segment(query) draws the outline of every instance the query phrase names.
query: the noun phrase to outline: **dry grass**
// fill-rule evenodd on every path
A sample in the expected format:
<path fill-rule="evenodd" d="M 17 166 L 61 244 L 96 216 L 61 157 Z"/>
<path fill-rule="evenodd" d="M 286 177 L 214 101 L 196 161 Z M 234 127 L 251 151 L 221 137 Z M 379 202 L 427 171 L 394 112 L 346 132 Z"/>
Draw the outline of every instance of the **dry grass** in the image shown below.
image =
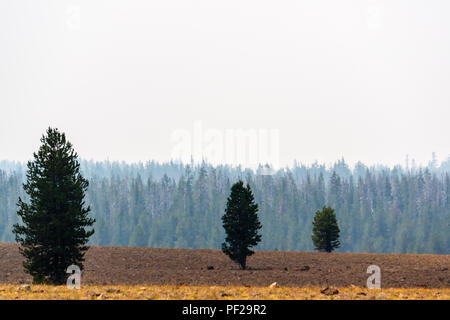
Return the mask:
<path fill-rule="evenodd" d="M 41 300 L 64 300 L 68 299 L 95 300 L 174 300 L 182 299 L 207 300 L 231 300 L 235 299 L 250 300 L 320 300 L 324 299 L 343 300 L 374 300 L 450 300 L 450 288 L 435 289 L 407 288 L 370 289 L 357 287 L 348 287 L 332 288 L 338 290 L 338 294 L 328 295 L 321 293 L 322 288 L 315 287 L 309 288 L 266 287 L 204 286 L 98 286 L 82 286 L 80 290 L 71 290 L 64 286 L 26 285 L 0 285 L 0 299 L 20 300 L 24 299 Z"/>

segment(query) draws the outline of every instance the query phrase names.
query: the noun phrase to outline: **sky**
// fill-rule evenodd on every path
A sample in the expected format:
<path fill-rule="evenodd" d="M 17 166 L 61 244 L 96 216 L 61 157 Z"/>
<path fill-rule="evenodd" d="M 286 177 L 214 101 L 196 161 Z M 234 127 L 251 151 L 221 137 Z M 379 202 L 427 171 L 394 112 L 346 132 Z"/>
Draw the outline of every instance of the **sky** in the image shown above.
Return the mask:
<path fill-rule="evenodd" d="M 303 163 L 331 163 L 343 157 L 351 164 L 361 161 L 367 164 L 404 165 L 406 155 L 425 165 L 435 151 L 439 160 L 446 160 L 450 152 L 450 19 L 450 1 L 418 1 L 310 0 L 306 1 L 226 0 L 170 0 L 160 1 L 122 0 L 58 1 L 6 0 L 0 2 L 0 159 L 26 161 L 39 146 L 41 136 L 50 125 L 65 132 L 81 158 L 97 160 L 121 160 L 132 162 L 152 160 L 165 161 L 175 157 L 184 158 L 191 154 L 220 162 L 244 162 L 272 160 L 282 166 L 293 164 L 294 158 Z M 226 139 L 244 131 L 253 138 L 243 150 L 233 138 Z M 239 160 L 239 150 L 249 153 Z"/>

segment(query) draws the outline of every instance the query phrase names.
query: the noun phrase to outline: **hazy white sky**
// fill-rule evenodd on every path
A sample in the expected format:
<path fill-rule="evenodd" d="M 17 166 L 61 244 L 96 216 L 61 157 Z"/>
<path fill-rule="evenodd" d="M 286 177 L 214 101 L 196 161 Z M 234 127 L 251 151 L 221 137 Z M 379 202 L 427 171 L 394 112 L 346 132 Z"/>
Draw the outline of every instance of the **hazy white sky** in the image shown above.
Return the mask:
<path fill-rule="evenodd" d="M 192 0 L 137 1 L 133 0 L 47 1 L 1 0 L 0 5 L 0 159 L 27 160 L 38 147 L 40 137 L 48 126 L 55 126 L 66 132 L 82 158 L 137 161 L 170 159 L 174 147 L 173 134 L 182 129 L 193 133 L 196 121 L 202 123 L 203 128 L 224 132 L 228 129 L 277 129 L 279 133 L 279 157 L 282 165 L 291 164 L 294 158 L 305 163 L 317 161 L 328 163 L 343 157 L 351 163 L 360 160 L 369 164 L 380 163 L 391 165 L 404 162 L 406 154 L 425 164 L 434 150 L 441 161 L 450 154 L 450 2 L 443 1 L 338 1 Z"/>

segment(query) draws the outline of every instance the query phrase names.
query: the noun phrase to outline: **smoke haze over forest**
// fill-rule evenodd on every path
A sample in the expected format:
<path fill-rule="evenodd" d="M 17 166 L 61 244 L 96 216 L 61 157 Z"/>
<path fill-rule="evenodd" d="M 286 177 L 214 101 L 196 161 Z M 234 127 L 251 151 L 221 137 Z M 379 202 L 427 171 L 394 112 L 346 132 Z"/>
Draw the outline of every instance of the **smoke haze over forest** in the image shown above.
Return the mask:
<path fill-rule="evenodd" d="M 204 163 L 200 165 L 185 165 L 178 163 L 161 163 L 129 164 L 123 163 L 82 161 L 82 172 L 90 181 L 86 202 L 93 208 L 91 214 L 97 221 L 94 227 L 97 231 L 91 239 L 91 244 L 104 245 L 198 248 L 219 248 L 224 236 L 221 220 L 231 185 L 239 179 L 250 183 L 260 210 L 263 240 L 256 249 L 306 251 L 313 250 L 311 239 L 311 226 L 314 213 L 326 204 L 335 208 L 341 232 L 341 251 L 363 252 L 433 253 L 448 254 L 450 246 L 449 228 L 450 214 L 450 161 L 444 162 L 438 167 L 433 161 L 426 167 L 367 167 L 360 162 L 353 170 L 341 159 L 330 167 L 318 164 L 310 166 L 297 165 L 289 169 L 280 170 L 272 175 L 264 175 L 259 171 L 221 166 L 215 167 Z M 21 187 L 27 167 L 17 162 L 1 161 L 0 172 L 0 241 L 14 241 L 10 227 L 17 221 L 16 204 L 19 195 L 26 198 Z"/>
<path fill-rule="evenodd" d="M 406 153 L 419 164 L 426 165 L 432 152 L 436 152 L 438 159 L 444 162 L 449 153 L 450 119 L 450 39 L 449 2 L 444 0 L 418 1 L 332 1 L 284 1 L 275 5 L 273 1 L 219 1 L 196 0 L 146 1 L 142 0 L 76 1 L 21 0 L 0 2 L 0 107 L 0 159 L 27 161 L 38 147 L 40 134 L 50 125 L 67 133 L 80 156 L 85 159 L 137 162 L 151 160 L 169 162 L 175 144 L 171 136 L 179 130 L 186 130 L 193 135 L 195 121 L 201 121 L 205 130 L 212 129 L 223 133 L 228 129 L 279 129 L 279 158 L 281 167 L 292 164 L 293 158 L 310 165 L 316 161 L 329 164 L 343 156 L 351 166 L 360 161 L 366 164 L 403 165 Z"/>
<path fill-rule="evenodd" d="M 0 2 L 0 241 L 14 242 L 11 226 L 17 221 L 17 199 L 25 196 L 21 186 L 26 176 L 26 165 L 40 145 L 39 139 L 48 126 L 64 131 L 82 161 L 82 172 L 90 182 L 86 200 L 97 222 L 91 244 L 108 245 L 201 248 L 219 248 L 224 236 L 220 221 L 231 185 L 239 179 L 249 183 L 260 206 L 263 239 L 257 249 L 272 250 L 312 250 L 311 227 L 313 214 L 327 204 L 335 209 L 341 231 L 342 252 L 449 253 L 450 177 L 450 125 L 450 36 L 450 1 L 329 0 L 317 1 L 237 1 L 182 0 L 156 1 L 21 0 Z M 269 163 L 277 170 L 271 175 L 258 169 L 257 165 Z"/>

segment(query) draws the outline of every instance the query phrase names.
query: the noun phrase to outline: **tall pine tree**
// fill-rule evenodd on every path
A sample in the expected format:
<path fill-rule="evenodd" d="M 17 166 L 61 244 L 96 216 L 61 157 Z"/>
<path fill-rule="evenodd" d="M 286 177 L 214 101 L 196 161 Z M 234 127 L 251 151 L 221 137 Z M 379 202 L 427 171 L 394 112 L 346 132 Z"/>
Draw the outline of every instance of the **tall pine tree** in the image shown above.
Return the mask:
<path fill-rule="evenodd" d="M 339 229 L 334 211 L 331 207 L 323 207 L 322 211 L 317 211 L 314 217 L 313 224 L 313 230 L 312 239 L 316 250 L 321 251 L 331 252 L 332 251 L 340 246 L 339 237 Z"/>
<path fill-rule="evenodd" d="M 93 229 L 87 231 L 85 227 L 91 227 L 95 220 L 88 217 L 89 207 L 85 207 L 84 198 L 89 182 L 80 174 L 80 165 L 71 143 L 67 141 L 64 133 L 60 133 L 57 129 L 49 128 L 46 133 L 41 139 L 42 144 L 38 152 L 34 154 L 34 160 L 28 162 L 27 180 L 23 186 L 25 191 L 29 196 L 31 202 L 25 203 L 20 197 L 18 203 L 19 209 L 17 213 L 24 224 L 15 224 L 13 228 L 17 242 L 21 245 L 20 251 L 26 259 L 23 265 L 26 272 L 32 276 L 34 283 L 64 284 L 67 277 L 66 270 L 72 263 L 83 269 L 84 254 L 88 248 L 86 245 L 90 236 L 94 233 Z"/>
<path fill-rule="evenodd" d="M 254 253 L 250 248 L 257 245 L 261 240 L 261 236 L 257 231 L 262 228 L 257 214 L 258 210 L 258 206 L 254 201 L 254 197 L 249 184 L 244 188 L 244 182 L 240 181 L 232 185 L 230 197 L 228 198 L 227 205 L 224 216 L 222 218 L 223 224 L 226 234 L 225 242 L 222 245 L 222 251 L 234 261 L 238 263 L 241 269 L 246 269 L 246 259 Z"/>

